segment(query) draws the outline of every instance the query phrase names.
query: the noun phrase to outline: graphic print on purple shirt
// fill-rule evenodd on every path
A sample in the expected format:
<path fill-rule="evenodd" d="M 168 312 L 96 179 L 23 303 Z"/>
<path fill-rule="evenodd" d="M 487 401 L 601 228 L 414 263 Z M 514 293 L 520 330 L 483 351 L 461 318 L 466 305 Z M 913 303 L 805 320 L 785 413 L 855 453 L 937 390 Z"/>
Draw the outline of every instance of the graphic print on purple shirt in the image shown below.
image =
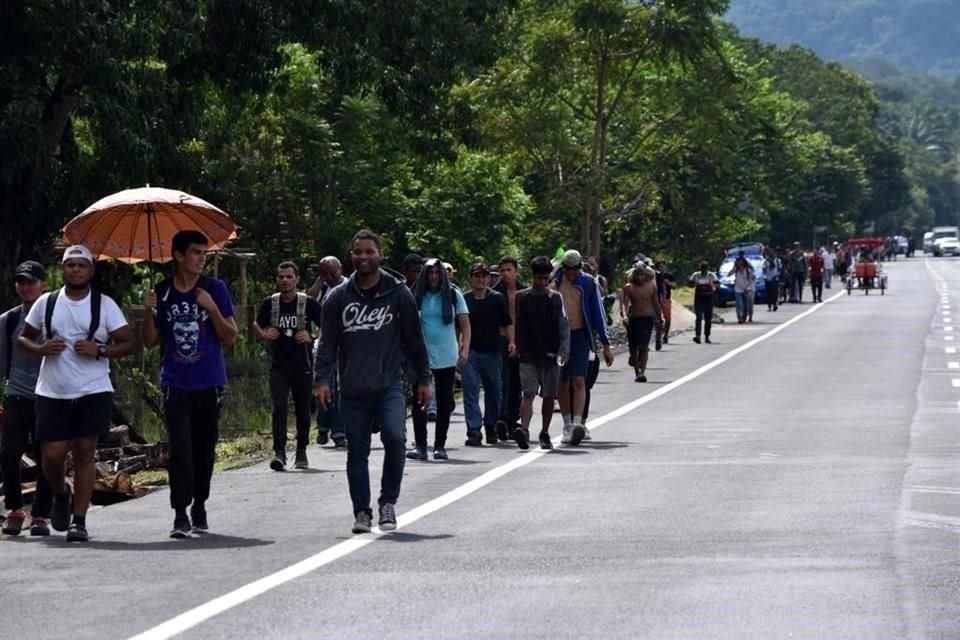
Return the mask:
<path fill-rule="evenodd" d="M 162 358 L 160 385 L 187 390 L 195 390 L 226 385 L 226 372 L 223 352 L 212 321 L 208 313 L 197 304 L 195 289 L 185 293 L 178 290 L 168 280 L 157 285 L 157 327 L 162 339 Z M 218 279 L 208 279 L 207 290 L 225 318 L 234 316 L 234 310 L 226 285 Z"/>

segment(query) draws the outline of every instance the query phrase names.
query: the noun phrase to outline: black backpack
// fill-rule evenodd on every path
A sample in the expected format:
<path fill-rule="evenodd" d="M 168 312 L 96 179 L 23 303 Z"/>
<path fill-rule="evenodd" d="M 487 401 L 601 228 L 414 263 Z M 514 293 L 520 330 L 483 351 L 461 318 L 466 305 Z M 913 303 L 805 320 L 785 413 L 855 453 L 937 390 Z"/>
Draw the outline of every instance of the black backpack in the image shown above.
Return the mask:
<path fill-rule="evenodd" d="M 101 293 L 95 289 L 91 289 L 91 322 L 87 334 L 87 340 L 93 340 L 95 334 L 99 327 L 100 321 L 102 297 Z M 49 294 L 46 303 L 44 320 L 46 335 L 47 340 L 53 339 L 52 326 L 52 319 L 56 303 L 60 290 L 56 290 Z"/>

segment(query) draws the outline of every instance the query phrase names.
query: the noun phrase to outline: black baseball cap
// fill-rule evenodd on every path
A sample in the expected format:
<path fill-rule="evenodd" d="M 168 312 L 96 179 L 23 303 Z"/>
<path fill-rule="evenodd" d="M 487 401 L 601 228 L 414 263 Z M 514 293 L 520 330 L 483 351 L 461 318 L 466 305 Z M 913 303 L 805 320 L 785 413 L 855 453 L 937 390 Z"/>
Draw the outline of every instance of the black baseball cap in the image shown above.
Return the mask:
<path fill-rule="evenodd" d="M 17 266 L 15 273 L 15 280 L 24 279 L 33 282 L 46 280 L 46 270 L 40 263 L 32 260 L 28 260 Z"/>

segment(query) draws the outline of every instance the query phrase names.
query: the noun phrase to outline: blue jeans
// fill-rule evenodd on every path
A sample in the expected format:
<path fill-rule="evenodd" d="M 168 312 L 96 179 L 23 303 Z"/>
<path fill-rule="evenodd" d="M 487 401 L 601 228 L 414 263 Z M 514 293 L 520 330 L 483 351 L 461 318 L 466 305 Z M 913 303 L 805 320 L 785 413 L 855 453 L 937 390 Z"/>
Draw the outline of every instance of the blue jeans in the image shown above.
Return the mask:
<path fill-rule="evenodd" d="M 499 351 L 486 352 L 471 350 L 466 366 L 462 373 L 465 418 L 468 432 L 479 432 L 482 426 L 493 428 L 499 416 L 501 393 L 501 376 L 502 356 Z M 479 403 L 479 392 L 482 384 L 484 394 L 484 409 L 481 415 Z"/>
<path fill-rule="evenodd" d="M 343 419 L 341 414 L 338 384 L 338 378 L 336 368 L 334 368 L 331 377 L 331 390 L 333 401 L 325 411 L 323 408 L 318 408 L 316 419 L 319 432 L 329 432 L 331 437 L 335 438 L 345 436 L 346 432 Z"/>
<path fill-rule="evenodd" d="M 381 484 L 381 491 L 378 504 L 396 503 L 399 496 L 405 461 L 405 433 L 406 413 L 404 389 L 401 381 L 383 390 L 379 396 L 359 399 L 343 397 L 341 401 L 341 412 L 347 431 L 347 475 L 354 514 L 370 510 L 371 498 L 368 461 L 371 445 L 372 429 L 375 419 L 380 423 L 380 438 L 385 450 Z"/>
<path fill-rule="evenodd" d="M 736 311 L 738 319 L 745 318 L 748 314 L 748 307 L 747 292 L 735 292 L 735 297 Z"/>

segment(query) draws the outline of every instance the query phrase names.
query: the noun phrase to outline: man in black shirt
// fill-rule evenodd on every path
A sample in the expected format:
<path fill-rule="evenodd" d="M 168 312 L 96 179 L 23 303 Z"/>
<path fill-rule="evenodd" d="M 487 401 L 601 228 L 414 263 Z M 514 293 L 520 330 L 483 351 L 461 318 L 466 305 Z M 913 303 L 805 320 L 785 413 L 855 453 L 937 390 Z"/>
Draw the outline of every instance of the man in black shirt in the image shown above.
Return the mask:
<path fill-rule="evenodd" d="M 521 449 L 529 448 L 529 426 L 532 418 L 534 397 L 539 394 L 542 399 L 542 425 L 539 439 L 540 449 L 553 449 L 549 433 L 555 399 L 559 390 L 560 367 L 568 361 L 570 350 L 570 331 L 561 295 L 549 288 L 553 266 L 546 256 L 538 256 L 531 261 L 530 265 L 533 276 L 533 286 L 518 292 L 516 300 L 516 317 L 515 330 L 522 398 L 520 410 L 521 426 L 514 431 L 514 438 Z"/>
<path fill-rule="evenodd" d="M 497 423 L 498 438 L 503 441 L 509 440 L 512 432 L 519 427 L 520 416 L 521 390 L 519 371 L 519 360 L 515 354 L 511 356 L 507 351 L 505 341 L 501 342 L 502 365 L 501 374 L 502 378 L 500 412 L 500 419 Z M 516 327 L 516 294 L 527 286 L 519 280 L 519 264 L 516 258 L 504 255 L 498 262 L 499 281 L 492 289 L 504 296 L 514 327 Z"/>
<path fill-rule="evenodd" d="M 479 262 L 472 265 L 470 271 L 471 290 L 463 296 L 468 308 L 471 327 L 471 340 L 468 360 L 463 372 L 464 407 L 467 429 L 466 446 L 482 446 L 481 424 L 484 428 L 488 444 L 495 444 L 499 441 L 496 424 L 499 417 L 501 393 L 501 357 L 502 333 L 506 335 L 508 356 L 514 356 L 515 350 L 513 328 L 505 297 L 487 286 L 489 270 L 485 263 Z M 484 394 L 484 410 L 481 414 L 479 403 L 479 392 L 482 384 Z"/>
<path fill-rule="evenodd" d="M 321 305 L 316 299 L 298 291 L 299 275 L 297 266 L 292 262 L 282 262 L 277 269 L 276 280 L 279 292 L 265 298 L 260 306 L 254 326 L 254 331 L 259 339 L 269 343 L 271 353 L 270 388 L 273 407 L 272 418 L 274 457 L 270 463 L 271 470 L 284 471 L 286 464 L 287 423 L 288 396 L 292 395 L 296 414 L 297 442 L 295 468 L 305 470 L 308 466 L 306 451 L 311 420 L 310 407 L 313 383 L 313 368 L 311 323 L 319 327 L 321 319 Z"/>

